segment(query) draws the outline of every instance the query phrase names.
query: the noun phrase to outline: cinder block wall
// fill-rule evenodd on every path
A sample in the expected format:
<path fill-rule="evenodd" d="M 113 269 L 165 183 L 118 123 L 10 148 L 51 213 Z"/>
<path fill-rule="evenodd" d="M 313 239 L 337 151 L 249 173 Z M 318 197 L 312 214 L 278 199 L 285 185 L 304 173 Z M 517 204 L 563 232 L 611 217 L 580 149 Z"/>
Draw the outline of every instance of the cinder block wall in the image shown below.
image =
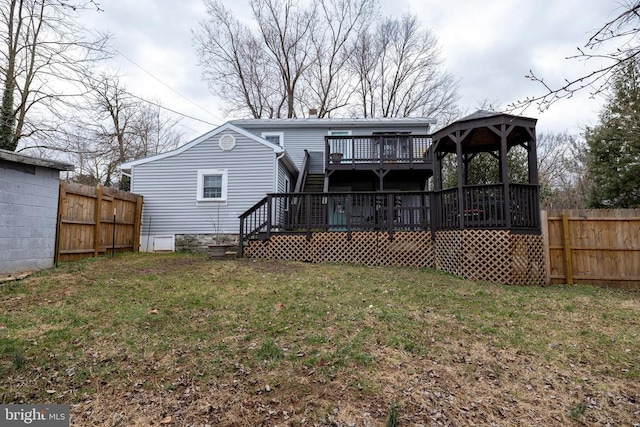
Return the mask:
<path fill-rule="evenodd" d="M 12 168 L 10 164 L 0 163 L 0 275 L 5 275 L 9 273 L 48 268 L 53 265 L 54 257 L 56 222 L 59 188 L 59 171 L 41 167 L 33 167 L 31 171 L 20 170 L 20 168 Z"/>

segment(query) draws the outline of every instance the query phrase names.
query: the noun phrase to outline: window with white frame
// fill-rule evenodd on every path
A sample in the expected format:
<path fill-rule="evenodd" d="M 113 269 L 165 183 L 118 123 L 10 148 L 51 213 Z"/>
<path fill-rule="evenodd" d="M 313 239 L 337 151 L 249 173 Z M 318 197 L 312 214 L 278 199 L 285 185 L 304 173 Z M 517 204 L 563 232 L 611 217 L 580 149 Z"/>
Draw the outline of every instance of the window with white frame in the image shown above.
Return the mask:
<path fill-rule="evenodd" d="M 281 147 L 284 147 L 284 136 L 283 132 L 263 132 L 261 136 L 262 136 L 262 138 L 275 145 L 277 145 Z"/>
<path fill-rule="evenodd" d="M 227 197 L 228 173 L 226 169 L 210 169 L 206 170 L 198 170 L 197 201 L 210 201 L 214 202 L 221 201 L 226 201 Z"/>

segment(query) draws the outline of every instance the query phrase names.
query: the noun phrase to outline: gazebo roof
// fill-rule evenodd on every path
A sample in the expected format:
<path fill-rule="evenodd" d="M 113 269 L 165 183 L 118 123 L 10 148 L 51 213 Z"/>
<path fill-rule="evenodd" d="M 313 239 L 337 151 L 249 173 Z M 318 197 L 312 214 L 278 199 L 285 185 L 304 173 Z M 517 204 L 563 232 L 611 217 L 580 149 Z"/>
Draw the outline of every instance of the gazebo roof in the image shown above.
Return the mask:
<path fill-rule="evenodd" d="M 535 127 L 537 119 L 503 113 L 479 110 L 435 132 L 432 136 L 433 141 L 436 145 L 435 151 L 444 152 L 456 152 L 456 140 L 461 139 L 463 150 L 467 152 L 478 152 L 495 151 L 499 149 L 501 140 L 502 132 L 506 133 L 508 148 L 517 145 L 535 138 Z"/>

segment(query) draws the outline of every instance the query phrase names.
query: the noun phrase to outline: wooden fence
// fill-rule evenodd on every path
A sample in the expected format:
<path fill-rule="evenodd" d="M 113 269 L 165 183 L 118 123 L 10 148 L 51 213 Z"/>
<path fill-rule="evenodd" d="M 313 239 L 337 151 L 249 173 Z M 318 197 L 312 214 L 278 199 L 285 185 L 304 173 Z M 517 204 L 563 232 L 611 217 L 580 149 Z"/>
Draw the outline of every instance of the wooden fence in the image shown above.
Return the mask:
<path fill-rule="evenodd" d="M 630 289 L 640 289 L 640 208 L 629 210 L 570 210 L 542 212 L 542 219 L 547 264 L 548 282 L 552 284 L 591 284 L 603 286 Z"/>
<path fill-rule="evenodd" d="M 142 212 L 143 196 L 102 186 L 94 187 L 61 181 L 58 211 L 58 221 L 56 238 L 55 261 L 69 261 L 118 252 L 132 251 L 136 252 L 139 248 L 141 216 Z"/>

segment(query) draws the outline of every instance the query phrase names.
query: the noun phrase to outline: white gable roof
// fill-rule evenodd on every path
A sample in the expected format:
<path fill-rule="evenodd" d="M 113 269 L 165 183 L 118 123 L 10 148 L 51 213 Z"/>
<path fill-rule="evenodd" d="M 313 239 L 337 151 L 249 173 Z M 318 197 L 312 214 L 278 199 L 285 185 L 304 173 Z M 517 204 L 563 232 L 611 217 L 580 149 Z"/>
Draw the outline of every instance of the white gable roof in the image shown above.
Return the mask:
<path fill-rule="evenodd" d="M 251 133 L 231 123 L 228 122 L 202 135 L 174 150 L 149 157 L 124 163 L 120 165 L 120 169 L 129 169 L 133 166 L 143 164 L 177 155 L 225 131 L 233 131 L 242 135 L 254 141 L 264 145 L 272 149 L 274 153 L 279 154 L 283 152 L 283 148 Z"/>

